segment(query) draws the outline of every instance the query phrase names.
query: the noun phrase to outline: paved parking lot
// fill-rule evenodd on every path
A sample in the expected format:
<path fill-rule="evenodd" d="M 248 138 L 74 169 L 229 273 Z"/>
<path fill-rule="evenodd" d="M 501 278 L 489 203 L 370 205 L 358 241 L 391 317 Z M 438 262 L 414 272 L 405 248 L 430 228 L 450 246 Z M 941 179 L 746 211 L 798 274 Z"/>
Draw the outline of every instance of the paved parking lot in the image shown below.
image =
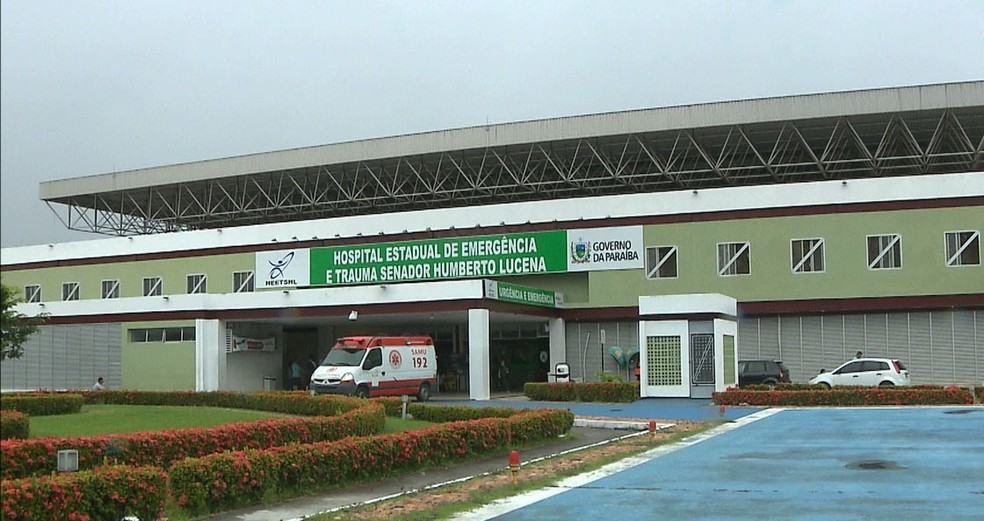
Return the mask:
<path fill-rule="evenodd" d="M 435 403 L 484 407 L 489 406 L 519 408 L 542 408 L 569 409 L 578 417 L 630 418 L 644 419 L 661 419 L 705 421 L 734 420 L 761 410 L 761 407 L 727 407 L 722 410 L 710 400 L 704 400 L 684 398 L 648 398 L 629 403 L 548 402 L 530 401 L 522 397 L 513 396 L 484 401 L 471 401 L 464 398 L 457 400 L 450 400 L 435 397 Z"/>
<path fill-rule="evenodd" d="M 984 520 L 984 407 L 962 407 L 766 410 L 725 425 L 722 433 L 676 449 L 659 449 L 613 470 L 570 479 L 560 486 L 536 492 L 470 514 L 457 517 L 462 520 L 494 519 L 502 521 L 604 519 L 740 520 L 745 519 L 838 520 L 864 519 L 974 521 Z"/>

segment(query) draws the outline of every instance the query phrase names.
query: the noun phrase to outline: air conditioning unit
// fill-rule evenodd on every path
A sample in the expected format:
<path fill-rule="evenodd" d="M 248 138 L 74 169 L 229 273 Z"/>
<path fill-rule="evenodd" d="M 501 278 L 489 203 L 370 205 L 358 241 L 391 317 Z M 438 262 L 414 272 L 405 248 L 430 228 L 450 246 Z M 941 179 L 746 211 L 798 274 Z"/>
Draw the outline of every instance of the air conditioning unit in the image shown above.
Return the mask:
<path fill-rule="evenodd" d="M 71 450 L 59 450 L 57 453 L 57 472 L 74 472 L 78 471 L 79 464 L 78 451 L 73 449 Z"/>

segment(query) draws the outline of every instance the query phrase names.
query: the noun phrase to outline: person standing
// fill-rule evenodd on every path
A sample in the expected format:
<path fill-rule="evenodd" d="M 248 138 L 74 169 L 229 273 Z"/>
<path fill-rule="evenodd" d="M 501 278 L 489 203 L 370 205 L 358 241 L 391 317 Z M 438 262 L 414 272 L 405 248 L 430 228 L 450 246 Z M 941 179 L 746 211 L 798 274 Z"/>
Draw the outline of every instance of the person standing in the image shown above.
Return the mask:
<path fill-rule="evenodd" d="M 318 363 L 313 355 L 308 357 L 306 364 L 305 389 L 311 390 L 311 380 L 315 371 L 318 367 Z"/>
<path fill-rule="evenodd" d="M 502 359 L 498 368 L 497 377 L 500 391 L 508 391 L 509 381 L 509 369 L 506 363 L 505 359 Z"/>
<path fill-rule="evenodd" d="M 288 381 L 287 390 L 295 390 L 299 389 L 301 378 L 301 366 L 297 359 L 294 358 L 288 368 Z"/>
<path fill-rule="evenodd" d="M 100 391 L 105 390 L 104 379 L 102 376 L 98 377 L 95 383 L 92 387 L 92 390 L 96 391 Z"/>

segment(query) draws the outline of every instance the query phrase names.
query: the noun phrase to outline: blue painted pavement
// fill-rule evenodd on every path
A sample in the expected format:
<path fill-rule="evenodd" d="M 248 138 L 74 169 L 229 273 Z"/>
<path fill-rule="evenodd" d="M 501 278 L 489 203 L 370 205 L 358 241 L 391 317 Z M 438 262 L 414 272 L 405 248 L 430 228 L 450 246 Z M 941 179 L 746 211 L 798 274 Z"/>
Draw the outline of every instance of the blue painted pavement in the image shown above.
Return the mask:
<path fill-rule="evenodd" d="M 678 450 L 654 457 L 634 466 L 491 519 L 506 521 L 577 520 L 581 519 L 668 520 L 857 520 L 861 519 L 975 521 L 984 520 L 984 407 L 843 409 L 786 410 Z"/>

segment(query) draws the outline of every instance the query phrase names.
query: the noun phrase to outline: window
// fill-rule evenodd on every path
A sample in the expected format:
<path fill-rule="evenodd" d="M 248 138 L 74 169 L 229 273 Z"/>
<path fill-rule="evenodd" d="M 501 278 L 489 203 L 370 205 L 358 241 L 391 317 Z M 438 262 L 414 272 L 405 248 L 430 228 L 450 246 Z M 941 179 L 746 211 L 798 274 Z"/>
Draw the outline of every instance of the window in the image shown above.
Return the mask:
<path fill-rule="evenodd" d="M 956 232 L 945 232 L 946 254 L 946 265 L 950 267 L 973 265 L 981 265 L 980 246 L 980 231 L 956 231 Z"/>
<path fill-rule="evenodd" d="M 382 350 L 379 348 L 372 348 L 368 353 L 365 360 L 363 367 L 364 370 L 369 370 L 382 365 Z"/>
<path fill-rule="evenodd" d="M 677 262 L 677 254 L 678 248 L 675 246 L 646 247 L 646 277 L 650 279 L 675 278 L 678 276 Z"/>
<path fill-rule="evenodd" d="M 867 254 L 868 268 L 873 270 L 878 269 L 896 269 L 902 267 L 901 248 L 901 236 L 897 234 L 867 236 Z"/>
<path fill-rule="evenodd" d="M 843 366 L 840 370 L 836 370 L 834 374 L 846 374 L 860 372 L 862 371 L 862 361 L 856 361 Z"/>
<path fill-rule="evenodd" d="M 813 239 L 795 239 L 791 241 L 791 257 L 792 271 L 795 273 L 820 272 L 824 272 L 824 240 L 821 238 Z"/>
<path fill-rule="evenodd" d="M 102 290 L 101 294 L 103 299 L 112 299 L 119 298 L 120 294 L 120 285 L 119 280 L 102 280 Z"/>
<path fill-rule="evenodd" d="M 131 329 L 128 332 L 131 343 L 169 342 L 192 341 L 196 340 L 195 327 L 173 327 L 169 328 L 153 328 Z"/>
<path fill-rule="evenodd" d="M 62 283 L 62 301 L 75 301 L 79 300 L 79 283 L 75 282 Z"/>
<path fill-rule="evenodd" d="M 878 371 L 888 371 L 889 367 L 887 362 L 875 361 L 864 361 L 862 363 L 861 372 Z"/>
<path fill-rule="evenodd" d="M 31 285 L 27 285 L 24 287 L 25 291 L 25 297 L 24 299 L 25 303 L 37 303 L 41 302 L 41 286 L 36 284 Z"/>
<path fill-rule="evenodd" d="M 162 277 L 150 277 L 148 278 L 143 278 L 143 296 L 160 296 L 162 293 Z"/>
<path fill-rule="evenodd" d="M 718 274 L 721 276 L 745 275 L 750 274 L 750 244 L 747 242 L 739 243 L 722 243 L 717 245 L 717 260 Z"/>
<path fill-rule="evenodd" d="M 187 275 L 187 294 L 196 294 L 205 293 L 207 288 L 207 280 L 204 274 Z"/>
<path fill-rule="evenodd" d="M 241 272 L 233 272 L 233 290 L 235 293 L 250 292 L 254 292 L 254 273 L 251 271 L 245 271 Z"/>

